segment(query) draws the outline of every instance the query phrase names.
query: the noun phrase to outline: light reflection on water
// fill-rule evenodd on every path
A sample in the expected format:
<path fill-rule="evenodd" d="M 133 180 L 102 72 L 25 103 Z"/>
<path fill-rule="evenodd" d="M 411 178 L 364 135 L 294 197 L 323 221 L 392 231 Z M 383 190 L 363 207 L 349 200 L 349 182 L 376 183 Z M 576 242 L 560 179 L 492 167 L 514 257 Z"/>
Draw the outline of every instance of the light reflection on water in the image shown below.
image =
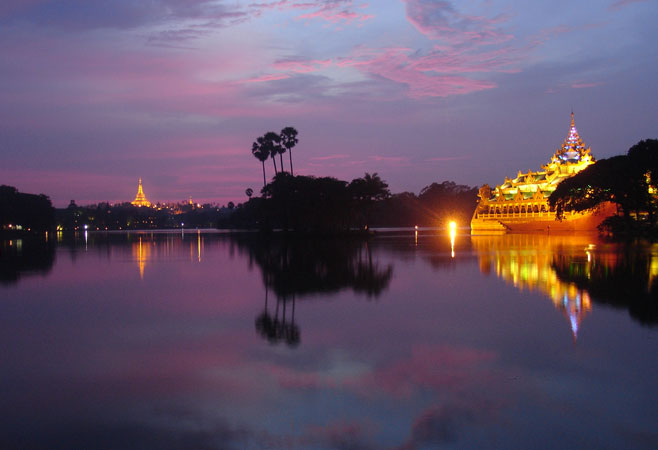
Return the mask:
<path fill-rule="evenodd" d="M 654 448 L 656 441 L 656 322 L 657 246 L 648 244 L 618 245 L 587 236 L 472 236 L 444 231 L 410 230 L 365 241 L 345 239 L 267 239 L 254 235 L 222 235 L 199 232 L 171 233 L 89 234 L 73 240 L 58 237 L 58 246 L 24 240 L 0 245 L 0 341 L 3 349 L 0 447 L 33 448 L 551 448 L 557 447 Z"/>

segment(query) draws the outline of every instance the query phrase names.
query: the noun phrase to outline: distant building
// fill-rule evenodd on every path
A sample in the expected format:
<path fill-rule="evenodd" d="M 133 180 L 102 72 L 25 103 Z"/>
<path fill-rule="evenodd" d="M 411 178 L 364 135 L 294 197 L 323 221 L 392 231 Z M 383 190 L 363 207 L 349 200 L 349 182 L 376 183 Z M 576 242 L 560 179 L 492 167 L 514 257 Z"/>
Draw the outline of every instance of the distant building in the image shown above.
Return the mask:
<path fill-rule="evenodd" d="M 492 189 L 486 184 L 481 188 L 478 195 L 480 199 L 471 222 L 471 229 L 475 232 L 506 231 L 517 232 L 563 230 L 587 230 L 595 228 L 605 217 L 611 214 L 608 207 L 603 211 L 580 213 L 568 213 L 562 221 L 555 221 L 555 212 L 550 209 L 548 199 L 559 183 L 583 170 L 595 162 L 590 150 L 581 139 L 575 126 L 574 115 L 572 111 L 569 133 L 562 145 L 555 153 L 548 164 L 542 166 L 540 171 L 519 172 L 514 179 L 505 178 L 504 182 Z"/>
<path fill-rule="evenodd" d="M 135 198 L 131 203 L 132 205 L 142 207 L 142 206 L 149 207 L 151 206 L 151 204 L 147 199 L 143 191 L 141 178 L 139 178 L 138 190 L 137 194 Z"/>

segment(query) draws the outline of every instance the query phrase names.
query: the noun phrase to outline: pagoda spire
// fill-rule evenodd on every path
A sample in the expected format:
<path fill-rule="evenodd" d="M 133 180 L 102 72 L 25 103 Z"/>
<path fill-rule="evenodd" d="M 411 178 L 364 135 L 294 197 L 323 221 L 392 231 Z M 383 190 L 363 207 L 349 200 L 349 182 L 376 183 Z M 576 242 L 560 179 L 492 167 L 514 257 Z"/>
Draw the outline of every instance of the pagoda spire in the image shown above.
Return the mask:
<path fill-rule="evenodd" d="M 562 163 L 577 163 L 584 160 L 593 160 L 589 149 L 580 137 L 576 127 L 573 109 L 571 110 L 571 121 L 568 135 L 561 147 L 557 151 L 553 159 L 555 162 Z"/>
<path fill-rule="evenodd" d="M 131 203 L 135 206 L 140 206 L 138 207 L 144 206 L 149 207 L 152 205 L 151 204 L 147 199 L 143 191 L 142 182 L 142 180 L 140 176 L 138 183 L 138 190 L 137 194 L 135 198 Z"/>

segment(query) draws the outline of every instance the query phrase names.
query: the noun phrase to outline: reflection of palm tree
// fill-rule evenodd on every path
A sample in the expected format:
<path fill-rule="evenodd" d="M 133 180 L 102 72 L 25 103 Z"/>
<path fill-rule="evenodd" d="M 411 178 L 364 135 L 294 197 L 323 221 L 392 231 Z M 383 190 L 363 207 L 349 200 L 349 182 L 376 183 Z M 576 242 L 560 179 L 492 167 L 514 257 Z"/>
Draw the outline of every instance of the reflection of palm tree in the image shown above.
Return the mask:
<path fill-rule="evenodd" d="M 260 335 L 266 339 L 271 342 L 276 342 L 276 318 L 273 319 L 268 310 L 268 290 L 266 287 L 265 294 L 265 307 L 263 312 L 257 316 L 255 322 L 255 326 L 257 331 Z M 278 308 L 277 311 L 278 314 Z"/>
<path fill-rule="evenodd" d="M 298 326 L 294 323 L 295 303 L 296 299 L 293 293 L 292 304 L 292 311 L 291 322 L 288 327 L 285 334 L 286 344 L 290 347 L 296 347 L 300 342 L 300 330 Z"/>
<path fill-rule="evenodd" d="M 300 328 L 294 323 L 295 299 L 293 296 L 292 305 L 292 312 L 290 324 L 287 321 L 286 305 L 287 301 L 285 298 L 277 298 L 277 302 L 274 317 L 269 314 L 267 304 L 267 288 L 266 291 L 265 307 L 263 312 L 256 317 L 255 324 L 256 332 L 272 344 L 276 344 L 284 340 L 289 347 L 296 347 L 300 342 Z M 279 317 L 280 304 L 283 304 L 281 320 Z"/>

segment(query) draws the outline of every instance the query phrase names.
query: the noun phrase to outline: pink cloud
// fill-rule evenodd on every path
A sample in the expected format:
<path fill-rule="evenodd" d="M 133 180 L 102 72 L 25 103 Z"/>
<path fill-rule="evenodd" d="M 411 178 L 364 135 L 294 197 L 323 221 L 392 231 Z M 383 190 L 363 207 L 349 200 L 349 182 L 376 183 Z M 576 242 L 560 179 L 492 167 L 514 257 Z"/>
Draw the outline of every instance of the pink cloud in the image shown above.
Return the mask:
<path fill-rule="evenodd" d="M 273 66 L 274 69 L 282 71 L 287 71 L 297 73 L 310 73 L 332 65 L 332 59 L 320 60 L 301 60 L 280 60 L 275 62 Z"/>
<path fill-rule="evenodd" d="M 480 16 L 471 16 L 463 14 L 456 10 L 450 2 L 444 1 L 422 0 L 405 0 L 407 19 L 417 30 L 431 39 L 443 41 L 453 45 L 487 45 L 498 44 L 509 40 L 513 37 L 496 27 L 508 19 L 503 16 L 498 16 L 491 18 Z"/>
<path fill-rule="evenodd" d="M 266 74 L 261 76 L 253 78 L 248 79 L 243 81 L 245 83 L 258 83 L 263 82 L 280 80 L 284 79 L 289 78 L 289 75 L 283 74 Z"/>
<path fill-rule="evenodd" d="M 571 84 L 571 88 L 577 89 L 584 88 L 588 88 L 600 86 L 604 84 L 603 82 L 579 82 Z"/>
<path fill-rule="evenodd" d="M 496 83 L 486 79 L 491 73 L 516 73 L 525 51 L 509 44 L 513 36 L 499 28 L 508 19 L 500 15 L 495 17 L 471 16 L 458 12 L 450 2 L 437 2 L 426 0 L 405 0 L 408 21 L 419 31 L 433 42 L 431 50 L 422 52 L 403 47 L 393 47 L 378 49 L 359 47 L 348 57 L 335 59 L 336 66 L 342 68 L 354 68 L 374 78 L 382 78 L 406 85 L 412 98 L 441 97 L 466 94 L 496 87 Z"/>
<path fill-rule="evenodd" d="M 345 154 L 333 154 L 335 155 L 330 155 L 319 157 L 313 157 L 309 159 L 312 161 L 323 161 L 327 160 L 344 159 L 349 157 L 349 155 Z"/>
<path fill-rule="evenodd" d="M 375 15 L 358 12 L 354 10 L 355 6 L 353 0 L 324 0 L 298 1 L 281 0 L 272 2 L 254 3 L 248 5 L 255 10 L 258 16 L 262 10 L 269 10 L 273 9 L 284 10 L 313 10 L 299 15 L 298 19 L 320 19 L 332 23 L 342 22 L 347 23 L 355 21 L 363 22 L 374 17 Z M 367 3 L 357 5 L 357 9 L 364 9 L 368 7 Z"/>
<path fill-rule="evenodd" d="M 409 161 L 407 157 L 395 156 L 387 156 L 373 155 L 375 156 L 370 156 L 370 158 L 378 162 L 383 162 L 400 164 L 401 163 L 406 163 Z"/>
<path fill-rule="evenodd" d="M 646 0 L 618 0 L 608 8 L 612 10 L 619 9 L 634 3 L 642 3 L 648 1 Z"/>
<path fill-rule="evenodd" d="M 491 57 L 484 59 L 467 55 L 459 56 L 453 56 L 434 54 L 419 56 L 407 49 L 399 48 L 391 48 L 382 50 L 358 49 L 353 57 L 341 60 L 337 65 L 341 67 L 355 67 L 359 70 L 374 76 L 382 77 L 409 86 L 409 97 L 416 98 L 435 96 L 439 97 L 469 93 L 492 88 L 497 86 L 494 82 L 461 75 L 467 73 L 512 70 L 504 67 L 508 64 L 507 58 L 501 58 L 498 62 Z"/>
<path fill-rule="evenodd" d="M 435 157 L 426 159 L 426 161 L 436 162 L 441 161 L 465 160 L 471 159 L 471 156 L 458 156 L 456 157 Z"/>

